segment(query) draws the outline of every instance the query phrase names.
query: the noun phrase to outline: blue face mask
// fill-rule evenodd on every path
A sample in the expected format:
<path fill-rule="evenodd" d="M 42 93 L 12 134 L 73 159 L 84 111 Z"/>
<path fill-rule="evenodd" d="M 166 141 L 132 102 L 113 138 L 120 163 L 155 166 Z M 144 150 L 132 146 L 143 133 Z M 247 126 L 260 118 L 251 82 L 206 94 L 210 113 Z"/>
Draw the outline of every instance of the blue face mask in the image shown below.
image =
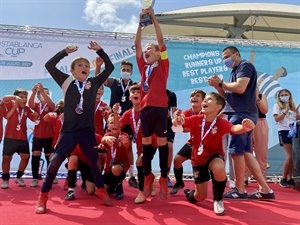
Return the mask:
<path fill-rule="evenodd" d="M 227 68 L 232 68 L 232 67 L 234 63 L 234 62 L 230 56 L 229 58 L 225 59 L 224 62 L 225 66 L 229 67 Z"/>
<path fill-rule="evenodd" d="M 121 72 L 121 78 L 127 80 L 129 80 L 131 75 L 131 73 L 127 72 Z"/>
<path fill-rule="evenodd" d="M 289 102 L 289 96 L 280 96 L 280 100 L 285 103 Z"/>

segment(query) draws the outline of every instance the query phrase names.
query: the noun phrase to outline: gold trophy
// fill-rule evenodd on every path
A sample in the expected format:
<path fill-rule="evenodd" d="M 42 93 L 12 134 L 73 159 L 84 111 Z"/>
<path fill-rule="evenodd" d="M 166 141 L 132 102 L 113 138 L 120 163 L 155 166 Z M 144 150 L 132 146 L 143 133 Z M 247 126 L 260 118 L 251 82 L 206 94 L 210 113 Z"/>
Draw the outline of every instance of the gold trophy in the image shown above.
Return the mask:
<path fill-rule="evenodd" d="M 144 14 L 140 20 L 140 25 L 143 27 L 145 27 L 152 24 L 153 23 L 149 14 L 146 14 L 145 16 Z M 142 0 L 143 8 L 143 9 L 147 9 L 154 6 L 155 0 Z"/>

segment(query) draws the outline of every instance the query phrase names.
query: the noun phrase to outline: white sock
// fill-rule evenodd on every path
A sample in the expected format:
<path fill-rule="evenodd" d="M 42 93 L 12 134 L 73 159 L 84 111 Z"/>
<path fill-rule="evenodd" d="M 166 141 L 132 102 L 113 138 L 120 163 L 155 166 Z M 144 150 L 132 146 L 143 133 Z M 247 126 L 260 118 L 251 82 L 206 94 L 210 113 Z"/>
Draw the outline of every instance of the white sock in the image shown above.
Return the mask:
<path fill-rule="evenodd" d="M 129 170 L 128 168 L 129 177 L 130 179 L 133 175 L 134 177 L 134 165 L 130 165 Z"/>
<path fill-rule="evenodd" d="M 75 188 L 69 188 L 68 191 L 72 191 L 75 192 Z"/>

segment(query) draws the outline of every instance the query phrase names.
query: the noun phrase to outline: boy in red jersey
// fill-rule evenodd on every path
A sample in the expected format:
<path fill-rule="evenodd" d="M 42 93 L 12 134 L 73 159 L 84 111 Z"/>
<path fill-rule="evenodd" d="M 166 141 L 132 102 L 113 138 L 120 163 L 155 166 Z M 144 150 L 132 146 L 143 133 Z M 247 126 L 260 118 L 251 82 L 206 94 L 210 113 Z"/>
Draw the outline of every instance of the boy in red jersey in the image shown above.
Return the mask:
<path fill-rule="evenodd" d="M 10 177 L 9 173 L 10 167 L 10 163 L 14 154 L 14 153 L 18 153 L 21 158 L 19 165 L 15 182 L 19 184 L 19 186 L 24 187 L 26 186 L 22 178 L 22 174 L 23 175 L 28 163 L 30 155 L 29 150 L 29 145 L 27 137 L 27 118 L 34 122 L 38 117 L 38 113 L 34 112 L 27 106 L 26 107 L 28 92 L 24 89 L 18 89 L 14 91 L 14 95 L 8 95 L 4 96 L 3 100 L 4 104 L 2 112 L 3 112 L 3 116 L 7 121 L 5 129 L 3 148 L 2 161 L 2 169 L 3 171 L 2 176 L 3 182 L 1 186 L 2 189 L 7 189 L 8 187 Z"/>
<path fill-rule="evenodd" d="M 142 142 L 143 146 L 143 169 L 145 174 L 144 193 L 146 198 L 150 195 L 154 179 L 154 175 L 152 172 L 152 165 L 151 165 L 153 157 L 152 152 L 152 136 L 154 133 L 157 137 L 161 174 L 159 181 L 160 185 L 160 190 L 159 194 L 160 198 L 164 200 L 167 199 L 168 185 L 167 186 L 168 166 L 168 155 L 167 134 L 168 100 L 166 89 L 167 81 L 169 73 L 169 62 L 163 37 L 159 24 L 156 18 L 152 7 L 144 10 L 140 13 L 140 17 L 146 14 L 149 14 L 153 22 L 156 34 L 158 44 L 147 44 L 143 54 L 141 43 L 142 26 L 139 24 L 135 38 L 136 58 L 141 77 L 141 114 L 142 134 L 143 138 Z"/>
<path fill-rule="evenodd" d="M 130 146 L 130 142 L 128 134 L 124 132 L 122 132 L 120 127 L 115 126 L 114 118 L 114 114 L 110 114 L 107 121 L 108 132 L 104 136 L 101 141 L 107 151 L 107 155 L 106 162 L 104 170 L 104 182 L 107 190 L 116 187 L 116 193 L 115 198 L 118 200 L 122 199 L 124 195 L 123 187 L 122 183 L 126 176 L 126 173 L 130 165 L 127 152 Z"/>
<path fill-rule="evenodd" d="M 52 144 L 54 133 L 53 127 L 50 123 L 46 122 L 43 118 L 46 114 L 55 110 L 55 105 L 49 96 L 50 94 L 48 89 L 44 87 L 41 83 L 38 83 L 32 87 L 32 93 L 29 99 L 29 107 L 40 115 L 35 122 L 35 125 L 33 133 L 32 150 L 31 165 L 32 171 L 32 175 L 33 179 L 30 185 L 31 187 L 35 187 L 38 185 L 39 175 L 39 165 L 42 151 L 44 148 L 44 152 L 47 163 L 47 168 L 50 160 L 50 156 L 52 149 Z M 36 97 L 38 98 L 39 102 L 35 102 Z"/>
<path fill-rule="evenodd" d="M 97 92 L 97 94 L 95 104 L 95 113 L 94 117 L 95 125 L 95 132 L 100 135 L 103 136 L 105 132 L 104 125 L 104 121 L 106 121 L 109 114 L 112 112 L 110 107 L 103 101 L 101 99 L 104 93 L 104 87 L 105 86 L 101 85 Z"/>
<path fill-rule="evenodd" d="M 192 191 L 188 189 L 184 191 L 189 202 L 194 203 L 205 200 L 207 196 L 207 186 L 211 176 L 212 182 L 214 206 L 214 212 L 218 215 L 224 215 L 225 211 L 223 203 L 223 195 L 226 185 L 227 178 L 226 175 L 224 157 L 224 153 L 222 145 L 222 138 L 225 133 L 238 134 L 247 132 L 253 129 L 256 125 L 249 119 L 243 119 L 242 124 L 234 125 L 223 119 L 217 116 L 225 105 L 225 98 L 217 93 L 212 92 L 206 95 L 202 103 L 202 114 L 196 115 L 186 118 L 181 114 L 181 110 L 178 110 L 173 121 L 173 126 L 182 125 L 187 129 L 189 129 L 194 138 L 193 143 L 191 161 L 193 168 L 193 173 L 195 185 L 195 190 Z"/>
<path fill-rule="evenodd" d="M 191 155 L 193 142 L 193 137 L 192 133 L 190 133 L 190 137 L 186 144 L 183 146 L 175 156 L 173 161 L 174 169 L 174 173 L 176 181 L 176 182 L 170 192 L 171 195 L 177 194 L 178 190 L 184 187 L 183 176 L 183 169 L 182 165 L 186 160 L 191 159 Z M 195 90 L 191 92 L 190 96 L 190 100 L 191 108 L 184 111 L 183 110 L 183 115 L 185 118 L 191 116 L 201 114 L 202 102 L 205 97 L 206 93 L 201 90 Z M 187 128 L 182 132 L 188 132 Z"/>

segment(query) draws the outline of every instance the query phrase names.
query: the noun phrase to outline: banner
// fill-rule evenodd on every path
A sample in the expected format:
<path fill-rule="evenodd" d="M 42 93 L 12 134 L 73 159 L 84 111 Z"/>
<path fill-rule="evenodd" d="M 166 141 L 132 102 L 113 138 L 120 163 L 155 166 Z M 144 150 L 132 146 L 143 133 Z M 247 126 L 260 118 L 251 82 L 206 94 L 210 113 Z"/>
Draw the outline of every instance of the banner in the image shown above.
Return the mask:
<path fill-rule="evenodd" d="M 138 69 L 136 65 L 134 40 L 129 38 L 111 38 L 104 37 L 93 38 L 73 36 L 44 35 L 19 33 L 0 32 L 1 36 L 0 45 L 0 97 L 10 94 L 17 88 L 26 88 L 29 92 L 37 82 L 41 82 L 51 91 L 53 101 L 56 102 L 63 97 L 61 90 L 48 73 L 44 66 L 47 61 L 59 51 L 65 48 L 68 43 L 76 43 L 79 47 L 78 51 L 62 59 L 57 66 L 62 72 L 69 73 L 71 61 L 78 56 L 87 57 L 91 64 L 91 72 L 90 76 L 94 76 L 96 52 L 87 48 L 90 41 L 97 41 L 108 54 L 115 66 L 111 77 L 120 77 L 120 61 L 125 60 L 131 61 L 134 65 L 132 78 L 135 82 L 140 80 Z M 270 128 L 269 141 L 269 152 L 268 161 L 271 166 L 269 174 L 280 174 L 285 156 L 283 148 L 279 146 L 278 141 L 277 128 L 272 113 L 276 92 L 282 88 L 290 89 L 297 106 L 300 102 L 300 67 L 299 63 L 300 53 L 300 48 L 261 45 L 240 40 L 235 44 L 230 44 L 236 46 L 240 51 L 242 58 L 251 61 L 255 66 L 258 72 L 259 90 L 268 97 L 269 110 L 267 120 Z M 185 42 L 168 40 L 166 44 L 170 61 L 170 70 L 168 82 L 168 88 L 176 93 L 179 108 L 184 110 L 190 108 L 189 97 L 191 92 L 196 89 L 200 89 L 208 93 L 215 90 L 207 84 L 207 79 L 214 74 L 220 75 L 225 81 L 229 80 L 230 71 L 224 64 L 222 58 L 222 49 L 229 44 L 224 42 L 216 43 Z M 174 156 L 188 139 L 188 134 L 176 134 L 174 145 Z M 110 90 L 106 87 L 103 100 L 109 104 Z M 11 168 L 17 168 L 19 159 L 15 154 Z M 191 173 L 190 162 L 186 162 L 184 169 Z M 154 159 L 154 170 L 159 171 L 158 160 Z M 157 42 L 155 40 L 145 39 L 142 44 Z M 29 125 L 28 137 L 32 132 L 33 126 Z M 2 143 L 0 147 L 2 151 Z"/>

